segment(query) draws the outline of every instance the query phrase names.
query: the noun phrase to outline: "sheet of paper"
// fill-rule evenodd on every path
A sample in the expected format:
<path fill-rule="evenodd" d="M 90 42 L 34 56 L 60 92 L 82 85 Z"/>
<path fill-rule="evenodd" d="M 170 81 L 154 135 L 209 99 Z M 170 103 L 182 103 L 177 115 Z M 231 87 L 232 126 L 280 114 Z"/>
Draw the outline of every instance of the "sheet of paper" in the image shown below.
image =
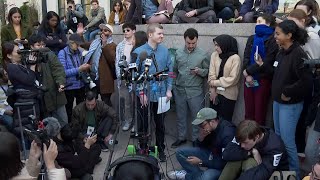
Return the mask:
<path fill-rule="evenodd" d="M 166 103 L 167 97 L 159 97 L 158 102 L 158 107 L 157 114 L 160 114 L 166 112 L 170 109 L 170 100 L 167 102 Z"/>

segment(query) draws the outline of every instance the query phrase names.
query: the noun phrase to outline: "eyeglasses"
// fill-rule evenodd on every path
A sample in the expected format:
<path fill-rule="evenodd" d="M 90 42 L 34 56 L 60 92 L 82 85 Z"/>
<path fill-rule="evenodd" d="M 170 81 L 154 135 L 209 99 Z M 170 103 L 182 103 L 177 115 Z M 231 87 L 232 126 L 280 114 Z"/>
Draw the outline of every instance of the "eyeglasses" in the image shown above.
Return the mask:
<path fill-rule="evenodd" d="M 316 173 L 314 167 L 315 165 L 312 166 L 311 178 L 309 179 L 316 180 L 320 180 L 320 178 Z"/>
<path fill-rule="evenodd" d="M 107 29 L 100 29 L 101 32 L 109 32 L 109 30 Z"/>
<path fill-rule="evenodd" d="M 132 31 L 129 29 L 125 29 L 124 28 L 123 33 Z"/>

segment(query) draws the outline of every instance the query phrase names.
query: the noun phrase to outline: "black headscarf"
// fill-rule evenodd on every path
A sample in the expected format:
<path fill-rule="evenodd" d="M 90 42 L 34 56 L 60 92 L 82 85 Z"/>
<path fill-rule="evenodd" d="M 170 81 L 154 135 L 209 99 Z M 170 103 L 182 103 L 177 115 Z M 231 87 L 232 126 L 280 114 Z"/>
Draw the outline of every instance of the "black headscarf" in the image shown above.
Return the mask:
<path fill-rule="evenodd" d="M 218 79 L 223 76 L 224 67 L 229 57 L 235 54 L 238 54 L 238 51 L 237 40 L 233 37 L 232 36 L 223 34 L 216 37 L 216 38 L 212 40 L 217 43 L 220 48 L 222 52 L 219 56 L 222 60 L 219 69 L 219 73 L 217 79 Z"/>

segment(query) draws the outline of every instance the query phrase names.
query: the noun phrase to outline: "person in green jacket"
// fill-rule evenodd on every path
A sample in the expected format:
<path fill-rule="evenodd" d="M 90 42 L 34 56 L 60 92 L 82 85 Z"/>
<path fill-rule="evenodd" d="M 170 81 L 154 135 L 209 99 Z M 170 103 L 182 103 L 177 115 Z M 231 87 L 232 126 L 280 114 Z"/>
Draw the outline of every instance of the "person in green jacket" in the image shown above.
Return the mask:
<path fill-rule="evenodd" d="M 24 45 L 27 45 L 28 43 L 27 39 L 31 36 L 32 32 L 32 29 L 26 24 L 21 23 L 22 13 L 20 9 L 16 7 L 14 7 L 10 9 L 8 15 L 8 19 L 9 23 L 1 28 L 1 45 L 5 43 L 6 42 L 13 42 L 18 44 L 20 49 L 24 47 Z"/>
<path fill-rule="evenodd" d="M 66 81 L 66 77 L 64 69 L 62 65 L 55 54 L 51 51 L 46 53 L 41 53 L 42 60 L 37 60 L 34 65 L 30 66 L 36 66 L 35 69 L 37 74 L 37 80 L 39 81 L 39 85 L 42 85 L 43 89 L 45 90 L 43 98 L 45 107 L 44 105 L 43 112 L 45 117 L 49 117 L 51 116 L 56 118 L 60 122 L 61 128 L 68 123 L 68 117 L 66 112 L 65 105 L 67 102 L 66 97 L 64 91 Z M 45 45 L 41 36 L 34 34 L 29 38 L 29 44 L 32 50 L 43 48 Z"/>

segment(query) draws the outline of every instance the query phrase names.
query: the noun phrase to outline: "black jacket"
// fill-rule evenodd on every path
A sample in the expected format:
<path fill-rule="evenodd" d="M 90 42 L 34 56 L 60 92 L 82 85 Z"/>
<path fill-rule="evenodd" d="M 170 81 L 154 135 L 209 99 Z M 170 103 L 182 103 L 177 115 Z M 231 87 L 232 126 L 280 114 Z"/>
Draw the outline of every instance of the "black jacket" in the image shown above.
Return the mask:
<path fill-rule="evenodd" d="M 85 148 L 83 144 L 81 143 L 69 142 L 65 142 L 60 140 L 56 138 L 52 139 L 56 142 L 58 151 L 58 155 L 56 159 L 59 165 L 69 170 L 71 174 L 72 178 L 77 178 L 81 177 L 85 174 L 91 172 L 89 172 L 95 165 L 98 162 L 101 151 L 101 148 L 97 145 L 95 144 L 90 147 L 90 149 Z"/>
<path fill-rule="evenodd" d="M 313 90 L 312 103 L 310 104 L 306 118 L 305 125 L 307 126 L 311 126 L 314 121 L 315 121 L 314 131 L 320 132 L 320 109 L 318 105 L 320 102 L 320 72 L 316 71 L 315 71 L 313 79 Z"/>
<path fill-rule="evenodd" d="M 210 10 L 214 10 L 214 0 L 184 0 L 183 10 L 185 10 L 187 12 L 191 11 L 195 9 L 197 10 L 197 15 L 199 15 L 206 12 Z"/>
<path fill-rule="evenodd" d="M 264 43 L 266 55 L 264 59 L 263 60 L 264 64 L 260 67 L 257 63 L 250 65 L 250 61 L 251 53 L 253 46 L 254 35 L 253 35 L 248 38 L 244 53 L 244 59 L 243 66 L 246 70 L 249 75 L 255 75 L 259 77 L 259 78 L 263 78 L 272 80 L 273 72 L 273 65 L 276 58 L 276 56 L 279 50 L 279 47 L 276 42 L 276 41 L 272 34 Z"/>
<path fill-rule="evenodd" d="M 271 129 L 267 128 L 263 128 L 264 138 L 260 142 L 256 144 L 255 148 L 259 151 L 262 159 L 262 163 L 261 164 L 246 171 L 241 174 L 238 180 L 268 180 L 271 176 L 274 171 L 281 170 L 288 170 L 288 162 L 286 150 L 283 142 L 279 136 L 274 133 Z M 244 150 L 240 145 L 234 138 L 227 146 L 223 152 L 223 159 L 226 161 L 240 161 L 248 159 L 251 156 L 248 156 L 248 151 Z"/>
<path fill-rule="evenodd" d="M 304 67 L 303 62 L 304 62 L 303 58 L 307 58 L 307 55 L 298 43 L 293 43 L 293 45 L 286 50 L 282 49 L 279 52 L 276 58 L 276 65 L 272 83 L 272 96 L 274 101 L 284 104 L 294 104 L 303 101 L 306 93 L 308 93 L 310 88 L 312 85 L 312 73 L 310 69 Z M 292 98 L 288 101 L 281 100 L 281 93 L 288 97 Z"/>
<path fill-rule="evenodd" d="M 216 129 L 210 134 L 201 142 L 197 140 L 196 142 L 198 146 L 202 147 L 203 148 L 210 149 L 213 154 L 217 156 L 221 157 L 221 161 L 223 161 L 221 169 L 223 169 L 224 166 L 226 162 L 222 160 L 222 152 L 225 147 L 226 149 L 227 144 L 232 140 L 235 134 L 235 130 L 236 128 L 231 122 L 224 120 L 220 120 L 220 121 Z M 203 165 L 207 167 L 209 160 L 205 160 L 207 161 L 203 161 Z"/>
<path fill-rule="evenodd" d="M 214 6 L 216 13 L 220 12 L 222 10 L 226 7 L 228 7 L 232 9 L 234 11 L 236 8 L 239 12 L 240 11 L 241 3 L 240 4 L 239 0 L 214 0 Z"/>

